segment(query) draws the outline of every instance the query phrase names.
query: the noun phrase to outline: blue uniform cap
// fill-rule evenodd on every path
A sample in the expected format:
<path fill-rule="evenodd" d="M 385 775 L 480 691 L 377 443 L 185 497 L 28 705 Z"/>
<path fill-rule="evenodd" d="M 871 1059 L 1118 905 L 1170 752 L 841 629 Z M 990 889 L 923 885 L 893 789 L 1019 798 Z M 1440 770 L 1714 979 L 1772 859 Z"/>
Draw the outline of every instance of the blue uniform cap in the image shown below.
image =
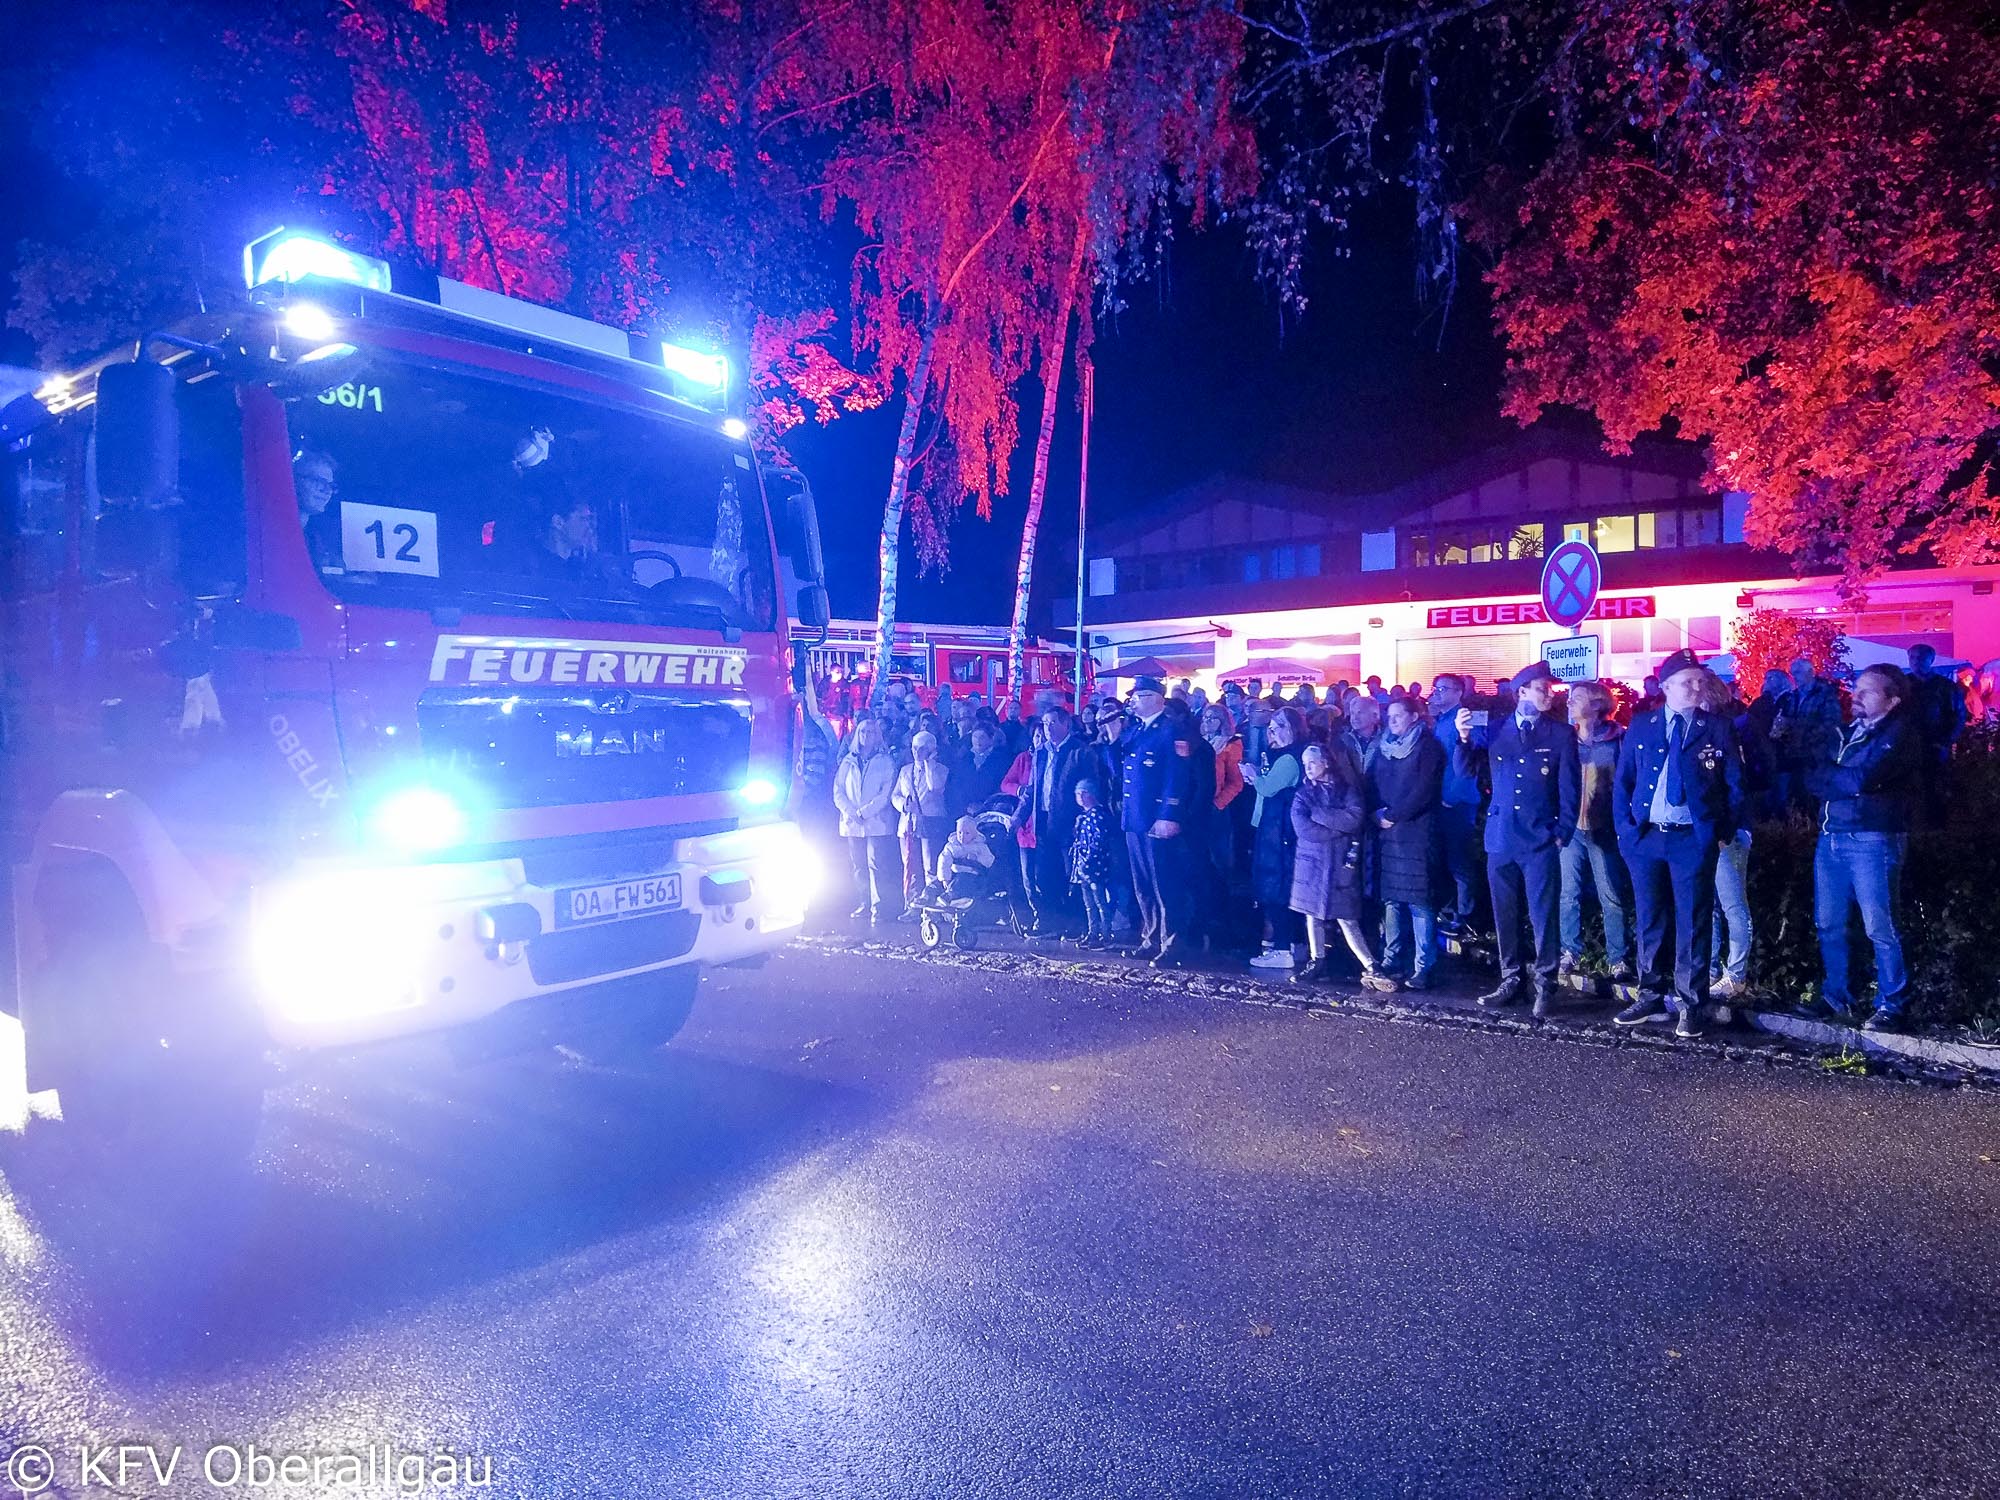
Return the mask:
<path fill-rule="evenodd" d="M 1147 676 L 1142 676 L 1135 679 L 1132 688 L 1132 693 L 1147 692 L 1159 693 L 1164 697 L 1165 691 L 1164 685 L 1158 677 Z"/>
<path fill-rule="evenodd" d="M 1545 661 L 1537 661 L 1515 673 L 1509 682 L 1513 690 L 1518 692 L 1527 686 L 1542 680 L 1558 681 L 1556 675 Z"/>

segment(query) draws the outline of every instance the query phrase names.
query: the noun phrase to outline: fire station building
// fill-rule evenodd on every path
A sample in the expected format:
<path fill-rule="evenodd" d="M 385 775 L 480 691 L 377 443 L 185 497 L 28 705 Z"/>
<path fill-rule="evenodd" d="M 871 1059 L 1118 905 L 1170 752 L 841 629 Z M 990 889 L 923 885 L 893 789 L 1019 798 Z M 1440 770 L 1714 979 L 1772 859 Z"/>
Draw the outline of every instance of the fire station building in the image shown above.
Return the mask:
<path fill-rule="evenodd" d="M 1602 556 L 1603 582 L 1595 617 L 1581 628 L 1600 637 L 1599 675 L 1637 684 L 1667 652 L 1686 647 L 1711 657 L 1729 652 L 1732 622 L 1748 612 L 1778 610 L 1836 616 L 1847 630 L 1853 663 L 1901 658 L 1908 645 L 1928 641 L 1943 658 L 1982 664 L 2000 654 L 2000 567 L 1944 570 L 1913 558 L 1874 584 L 1860 609 L 1840 603 L 1837 558 L 1797 575 L 1792 558 L 1744 543 L 1748 496 L 1703 489 L 1701 461 L 1687 445 L 1652 442 L 1616 458 L 1585 437 L 1537 428 L 1505 447 L 1385 493 L 1343 494 L 1229 477 L 1212 478 L 1165 497 L 1138 517 L 1094 529 L 1089 538 L 1084 624 L 1100 669 L 1154 655 L 1201 682 L 1266 656 L 1318 662 L 1322 681 L 1426 682 L 1439 671 L 1468 672 L 1487 682 L 1538 658 L 1545 640 L 1570 633 L 1543 621 L 1538 595 L 1544 556 L 1566 540 L 1589 540 Z M 1058 607 L 1058 626 L 1074 630 L 1074 603 Z"/>

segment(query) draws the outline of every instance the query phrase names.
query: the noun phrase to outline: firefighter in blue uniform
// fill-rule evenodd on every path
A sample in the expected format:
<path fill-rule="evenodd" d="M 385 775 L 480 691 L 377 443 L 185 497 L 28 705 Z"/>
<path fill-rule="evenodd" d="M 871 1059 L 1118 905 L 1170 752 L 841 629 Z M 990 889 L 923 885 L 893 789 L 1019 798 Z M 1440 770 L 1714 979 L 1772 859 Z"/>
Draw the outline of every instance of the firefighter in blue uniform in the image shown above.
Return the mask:
<path fill-rule="evenodd" d="M 1140 677 L 1135 682 L 1131 698 L 1137 722 L 1122 736 L 1124 748 L 1121 813 L 1136 901 L 1141 915 L 1141 940 L 1131 955 L 1151 959 L 1156 967 L 1173 968 L 1185 963 L 1192 901 L 1192 875 L 1187 838 L 1182 828 L 1182 809 L 1189 794 L 1191 746 L 1165 710 L 1164 686 L 1158 678 Z"/>
<path fill-rule="evenodd" d="M 1560 955 L 1560 850 L 1576 832 L 1580 794 L 1579 760 L 1574 734 L 1564 716 L 1552 712 L 1556 677 L 1545 662 L 1536 662 L 1510 679 L 1516 702 L 1505 718 L 1483 730 L 1475 725 L 1469 707 L 1458 711 L 1454 763 L 1461 775 L 1476 775 L 1482 760 L 1489 770 L 1492 792 L 1483 835 L 1497 934 L 1501 978 L 1496 988 L 1478 998 L 1482 1007 L 1516 1005 L 1531 988 L 1535 1018 L 1548 1016 Z M 1532 963 L 1523 948 L 1521 929 L 1524 916 L 1533 934 Z"/>
<path fill-rule="evenodd" d="M 1675 1014 L 1677 1035 L 1697 1036 L 1706 1002 L 1719 846 L 1734 837 L 1745 816 L 1743 761 L 1732 720 L 1697 706 L 1706 671 L 1695 653 L 1684 649 L 1667 656 L 1658 673 L 1665 706 L 1637 717 L 1624 738 L 1614 785 L 1614 821 L 1635 891 L 1639 937 L 1640 994 L 1614 1017 L 1617 1024 L 1629 1026 Z M 1669 906 L 1675 933 L 1671 977 L 1666 966 Z"/>

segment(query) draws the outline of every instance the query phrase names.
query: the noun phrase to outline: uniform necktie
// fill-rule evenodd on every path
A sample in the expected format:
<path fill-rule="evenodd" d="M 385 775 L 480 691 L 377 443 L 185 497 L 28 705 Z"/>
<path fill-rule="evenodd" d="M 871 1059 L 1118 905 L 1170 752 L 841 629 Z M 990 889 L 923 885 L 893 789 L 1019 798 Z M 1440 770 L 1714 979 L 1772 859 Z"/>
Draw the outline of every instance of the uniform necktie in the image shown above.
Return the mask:
<path fill-rule="evenodd" d="M 1685 806 L 1685 792 L 1681 762 L 1681 753 L 1683 748 L 1685 717 L 1676 713 L 1671 718 L 1666 776 L 1666 784 L 1668 804 L 1675 807 Z"/>

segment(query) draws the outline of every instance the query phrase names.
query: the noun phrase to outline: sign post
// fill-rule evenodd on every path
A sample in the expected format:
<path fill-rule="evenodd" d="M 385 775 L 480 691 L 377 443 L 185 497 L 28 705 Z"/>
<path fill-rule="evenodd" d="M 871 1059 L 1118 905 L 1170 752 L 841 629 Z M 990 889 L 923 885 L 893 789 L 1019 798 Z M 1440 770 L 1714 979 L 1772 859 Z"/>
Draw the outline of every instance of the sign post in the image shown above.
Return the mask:
<path fill-rule="evenodd" d="M 1566 683 L 1594 680 L 1598 674 L 1600 636 L 1581 636 L 1580 625 L 1594 610 L 1602 581 L 1602 563 L 1593 546 L 1583 541 L 1567 541 L 1558 546 L 1546 559 L 1541 582 L 1541 600 L 1546 621 L 1570 630 L 1570 639 L 1545 641 L 1542 656 L 1556 677 Z"/>
<path fill-rule="evenodd" d="M 1587 542 L 1567 541 L 1558 546 L 1546 559 L 1541 582 L 1541 599 L 1546 620 L 1550 623 L 1575 631 L 1591 612 L 1602 584 L 1602 565 L 1596 550 Z"/>

